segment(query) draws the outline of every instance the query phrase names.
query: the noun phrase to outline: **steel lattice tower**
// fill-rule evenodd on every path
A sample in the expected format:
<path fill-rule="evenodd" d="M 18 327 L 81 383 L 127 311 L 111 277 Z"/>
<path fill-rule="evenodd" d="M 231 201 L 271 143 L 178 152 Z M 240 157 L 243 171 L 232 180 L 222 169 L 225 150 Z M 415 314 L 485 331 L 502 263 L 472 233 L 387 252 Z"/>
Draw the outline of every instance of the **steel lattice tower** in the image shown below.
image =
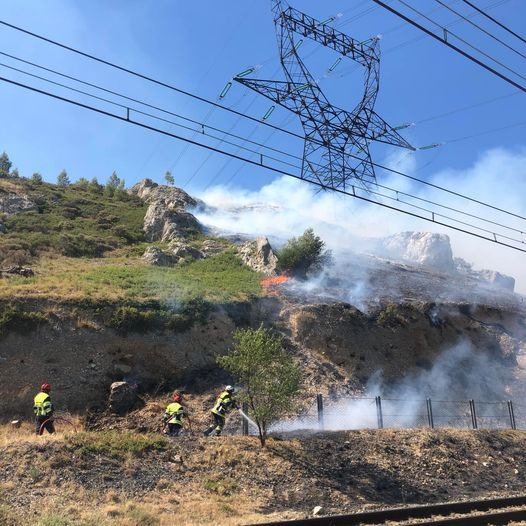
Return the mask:
<path fill-rule="evenodd" d="M 359 42 L 329 26 L 289 6 L 285 7 L 283 0 L 272 0 L 272 9 L 277 33 L 281 64 L 286 77 L 285 81 L 264 80 L 238 76 L 234 80 L 258 92 L 299 116 L 305 133 L 304 151 L 301 177 L 331 189 L 346 189 L 359 181 L 364 185 L 377 182 L 369 148 L 370 141 L 377 141 L 413 150 L 412 146 L 373 110 L 379 87 L 379 38 L 375 37 L 364 42 Z M 361 100 L 352 112 L 336 107 L 329 102 L 299 55 L 297 37 L 310 38 L 365 67 L 365 90 Z"/>

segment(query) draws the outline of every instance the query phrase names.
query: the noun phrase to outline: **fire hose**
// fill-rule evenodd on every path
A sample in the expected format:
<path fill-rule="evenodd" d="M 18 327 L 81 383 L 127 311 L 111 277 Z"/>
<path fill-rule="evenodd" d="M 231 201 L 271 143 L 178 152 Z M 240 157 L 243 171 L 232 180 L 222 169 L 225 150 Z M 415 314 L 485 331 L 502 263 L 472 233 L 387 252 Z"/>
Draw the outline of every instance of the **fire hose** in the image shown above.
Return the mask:
<path fill-rule="evenodd" d="M 44 429 L 47 423 L 52 422 L 59 421 L 67 424 L 70 425 L 75 433 L 78 431 L 76 425 L 70 420 L 66 418 L 62 417 L 51 417 L 47 419 L 40 425 L 39 431 L 39 435 L 42 435 Z"/>

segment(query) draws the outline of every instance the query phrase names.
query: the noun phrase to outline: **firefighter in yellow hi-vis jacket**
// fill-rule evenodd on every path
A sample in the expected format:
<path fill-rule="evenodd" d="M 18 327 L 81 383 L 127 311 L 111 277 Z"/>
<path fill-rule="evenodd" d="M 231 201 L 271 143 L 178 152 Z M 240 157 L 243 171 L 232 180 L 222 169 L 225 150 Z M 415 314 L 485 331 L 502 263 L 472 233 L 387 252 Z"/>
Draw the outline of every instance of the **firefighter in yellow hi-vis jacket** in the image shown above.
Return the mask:
<path fill-rule="evenodd" d="M 167 426 L 166 434 L 170 436 L 178 436 L 182 428 L 182 420 L 183 416 L 187 416 L 187 412 L 181 403 L 182 401 L 182 395 L 175 393 L 172 398 L 173 402 L 168 405 L 165 412 L 163 420 L 166 428 Z"/>
<path fill-rule="evenodd" d="M 220 435 L 225 424 L 226 416 L 232 409 L 236 409 L 239 407 L 233 397 L 234 393 L 234 389 L 231 385 L 227 385 L 224 391 L 219 395 L 211 412 L 213 420 L 213 424 L 202 433 L 206 436 L 211 436 L 214 432 L 218 436 Z"/>
<path fill-rule="evenodd" d="M 55 432 L 54 426 L 52 418 L 53 414 L 53 405 L 49 394 L 51 390 L 51 386 L 47 383 L 41 384 L 41 391 L 35 396 L 33 409 L 35 414 L 35 427 L 37 435 L 42 435 L 44 428 L 51 434 Z"/>

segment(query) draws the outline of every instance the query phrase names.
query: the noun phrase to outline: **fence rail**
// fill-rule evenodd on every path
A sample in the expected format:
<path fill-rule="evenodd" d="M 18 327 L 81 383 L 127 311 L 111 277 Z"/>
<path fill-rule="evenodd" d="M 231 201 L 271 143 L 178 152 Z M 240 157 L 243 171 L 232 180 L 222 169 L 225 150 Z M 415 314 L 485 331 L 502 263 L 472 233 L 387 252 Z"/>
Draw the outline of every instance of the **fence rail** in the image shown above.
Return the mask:
<path fill-rule="evenodd" d="M 377 397 L 356 397 L 339 400 L 327 400 L 319 393 L 312 407 L 305 415 L 280 422 L 272 427 L 272 431 L 317 430 L 339 430 L 383 428 L 439 428 L 448 427 L 470 429 L 526 429 L 526 406 L 514 404 L 512 400 L 492 401 L 422 399 L 400 399 Z M 251 433 L 251 429 L 245 428 L 244 433 Z"/>

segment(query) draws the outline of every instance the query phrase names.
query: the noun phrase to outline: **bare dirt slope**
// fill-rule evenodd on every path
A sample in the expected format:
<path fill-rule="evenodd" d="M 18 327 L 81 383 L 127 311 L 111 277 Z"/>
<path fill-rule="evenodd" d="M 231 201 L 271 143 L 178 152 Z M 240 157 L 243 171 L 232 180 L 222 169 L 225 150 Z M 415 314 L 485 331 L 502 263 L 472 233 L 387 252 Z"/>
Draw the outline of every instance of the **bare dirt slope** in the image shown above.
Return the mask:
<path fill-rule="evenodd" d="M 390 506 L 516 494 L 523 492 L 526 479 L 526 435 L 516 431 L 401 430 L 359 431 L 274 437 L 263 450 L 256 438 L 231 436 L 211 438 L 190 435 L 166 442 L 156 436 L 109 432 L 33 439 L 19 430 L 6 435 L 0 448 L 0 523 L 8 525 L 31 524 L 167 525 L 175 523 L 189 525 L 207 524 L 230 525 L 257 523 L 274 519 L 308 517 L 315 506 L 322 506 L 322 513 L 333 514 Z M 143 439 L 143 447 L 135 446 Z"/>

